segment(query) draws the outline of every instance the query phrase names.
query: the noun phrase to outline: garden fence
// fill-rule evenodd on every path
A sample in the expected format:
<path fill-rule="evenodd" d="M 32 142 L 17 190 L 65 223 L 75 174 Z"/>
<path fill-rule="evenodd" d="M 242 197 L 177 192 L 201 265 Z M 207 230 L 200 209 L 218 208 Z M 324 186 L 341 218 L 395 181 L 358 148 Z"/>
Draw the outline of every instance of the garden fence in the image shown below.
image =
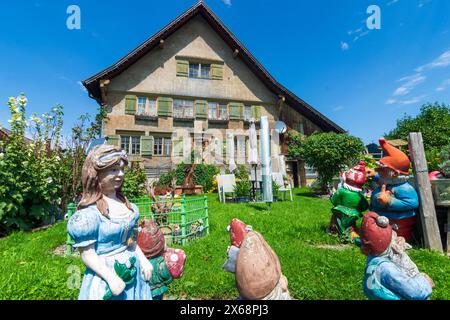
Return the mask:
<path fill-rule="evenodd" d="M 138 207 L 140 215 L 140 222 L 144 219 L 150 219 L 155 221 L 164 235 L 168 246 L 173 244 L 182 245 L 209 234 L 208 203 L 207 196 L 195 197 L 189 197 L 183 196 L 176 198 L 160 198 L 157 202 L 148 197 L 129 200 Z M 67 255 L 72 254 L 72 246 L 74 243 L 69 234 L 67 234 L 66 248 Z M 76 205 L 72 203 L 68 207 L 68 220 L 76 210 Z"/>

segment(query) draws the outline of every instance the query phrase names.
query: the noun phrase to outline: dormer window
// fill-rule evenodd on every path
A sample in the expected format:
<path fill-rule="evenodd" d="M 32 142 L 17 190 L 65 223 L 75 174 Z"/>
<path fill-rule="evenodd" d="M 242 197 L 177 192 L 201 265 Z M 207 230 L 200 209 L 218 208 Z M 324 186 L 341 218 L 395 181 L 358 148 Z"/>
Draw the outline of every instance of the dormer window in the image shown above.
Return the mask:
<path fill-rule="evenodd" d="M 211 78 L 211 65 L 209 64 L 195 63 L 189 63 L 189 78 L 212 79 Z"/>

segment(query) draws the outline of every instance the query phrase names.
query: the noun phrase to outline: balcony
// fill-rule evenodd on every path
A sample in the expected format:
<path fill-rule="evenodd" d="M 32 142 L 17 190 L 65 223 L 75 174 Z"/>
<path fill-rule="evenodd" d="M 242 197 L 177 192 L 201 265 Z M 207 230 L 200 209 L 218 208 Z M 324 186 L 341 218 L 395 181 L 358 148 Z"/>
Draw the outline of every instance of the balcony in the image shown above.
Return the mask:
<path fill-rule="evenodd" d="M 181 108 L 174 107 L 173 112 L 173 118 L 177 120 L 193 120 L 194 118 L 193 108 Z"/>

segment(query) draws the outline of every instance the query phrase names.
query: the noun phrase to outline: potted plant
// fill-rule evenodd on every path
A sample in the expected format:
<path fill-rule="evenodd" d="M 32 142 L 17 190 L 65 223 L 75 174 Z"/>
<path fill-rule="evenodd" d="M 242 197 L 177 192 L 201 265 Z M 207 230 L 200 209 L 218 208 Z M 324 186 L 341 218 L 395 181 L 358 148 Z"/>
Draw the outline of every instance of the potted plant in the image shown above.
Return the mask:
<path fill-rule="evenodd" d="M 280 187 L 273 179 L 272 183 L 272 187 L 273 201 L 276 202 L 278 201 L 278 191 L 280 188 Z"/>
<path fill-rule="evenodd" d="M 249 198 L 251 187 L 250 181 L 247 179 L 237 179 L 235 189 L 234 187 L 235 199 L 236 203 L 247 203 L 249 202 Z"/>

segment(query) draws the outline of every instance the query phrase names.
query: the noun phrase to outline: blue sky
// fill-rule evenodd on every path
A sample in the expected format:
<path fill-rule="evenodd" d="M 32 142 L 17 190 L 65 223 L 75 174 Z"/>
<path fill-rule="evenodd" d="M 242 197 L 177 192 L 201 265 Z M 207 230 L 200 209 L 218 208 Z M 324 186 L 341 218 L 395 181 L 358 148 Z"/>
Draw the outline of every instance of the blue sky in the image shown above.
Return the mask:
<path fill-rule="evenodd" d="M 450 0 L 319 0 L 311 1 L 289 0 L 280 1 L 258 0 L 209 0 L 205 1 L 228 27 L 278 81 L 352 134 L 362 138 L 365 143 L 371 143 L 396 126 L 396 120 L 405 114 L 416 115 L 424 102 L 444 102 L 450 105 Z M 0 5 L 0 124 L 6 126 L 9 115 L 6 103 L 8 98 L 24 91 L 29 99 L 28 114 L 45 112 L 58 102 L 64 105 L 65 119 L 64 132 L 68 133 L 78 117 L 85 112 L 95 116 L 97 105 L 80 86 L 79 82 L 111 65 L 163 27 L 197 1 L 193 0 L 137 1 L 100 0 L 96 1 L 80 0 L 31 0 L 10 2 L 2 1 Z M 366 25 L 367 9 L 373 3 L 381 8 L 381 30 L 369 30 Z M 67 30 L 67 6 L 77 4 L 81 10 L 81 30 Z"/>

